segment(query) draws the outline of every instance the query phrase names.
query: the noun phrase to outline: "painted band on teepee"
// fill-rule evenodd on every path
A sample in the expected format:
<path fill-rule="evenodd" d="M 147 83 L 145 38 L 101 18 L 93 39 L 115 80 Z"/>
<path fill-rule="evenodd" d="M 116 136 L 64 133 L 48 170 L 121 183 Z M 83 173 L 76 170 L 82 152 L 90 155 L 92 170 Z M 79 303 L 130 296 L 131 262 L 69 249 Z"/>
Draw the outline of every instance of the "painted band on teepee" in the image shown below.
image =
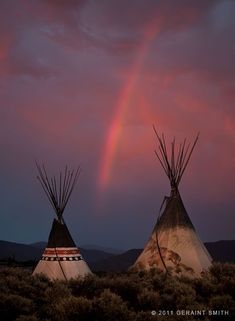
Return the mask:
<path fill-rule="evenodd" d="M 43 254 L 43 256 L 56 255 L 62 256 L 65 255 L 77 255 L 75 254 L 79 255 L 80 253 L 78 249 L 76 248 L 69 249 L 67 248 L 46 248 Z"/>

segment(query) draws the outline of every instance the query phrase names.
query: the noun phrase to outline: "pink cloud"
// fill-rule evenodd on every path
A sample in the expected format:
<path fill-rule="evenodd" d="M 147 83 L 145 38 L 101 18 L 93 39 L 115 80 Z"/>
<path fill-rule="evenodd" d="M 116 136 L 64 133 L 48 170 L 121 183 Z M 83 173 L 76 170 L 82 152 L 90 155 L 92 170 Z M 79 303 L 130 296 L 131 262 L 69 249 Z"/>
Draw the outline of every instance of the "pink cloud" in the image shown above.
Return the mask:
<path fill-rule="evenodd" d="M 24 172 L 28 175 L 36 157 L 56 167 L 68 161 L 72 163 L 83 162 L 85 191 L 80 205 L 90 221 L 94 210 L 116 220 L 115 213 L 120 212 L 119 217 L 129 219 L 134 212 L 138 217 L 145 216 L 142 222 L 151 223 L 146 214 L 148 208 L 150 214 L 161 200 L 162 195 L 168 191 L 168 182 L 154 155 L 156 141 L 152 128 L 153 123 L 162 131 L 166 133 L 168 142 L 175 136 L 178 142 L 187 136 L 191 141 L 199 130 L 201 134 L 199 142 L 181 185 L 186 197 L 192 198 L 192 208 L 209 206 L 208 217 L 215 212 L 219 215 L 218 204 L 227 203 L 230 210 L 233 190 L 235 153 L 233 148 L 235 135 L 234 86 L 234 40 L 234 25 L 226 10 L 222 11 L 227 19 L 221 17 L 220 10 L 221 1 L 182 1 L 173 4 L 169 1 L 47 1 L 17 1 L 14 6 L 8 1 L 1 2 L 0 19 L 1 34 L 0 55 L 1 126 L 2 132 L 0 139 L 3 155 L 0 161 L 6 176 Z M 128 96 L 127 110 L 120 124 L 121 137 L 113 164 L 109 187 L 102 195 L 102 209 L 97 209 L 95 199 L 99 167 L 108 133 L 119 100 L 131 76 L 132 67 L 142 52 L 142 62 L 136 70 L 135 81 Z M 224 216 L 230 217 L 229 210 Z M 199 207 L 197 198 L 201 199 Z"/>

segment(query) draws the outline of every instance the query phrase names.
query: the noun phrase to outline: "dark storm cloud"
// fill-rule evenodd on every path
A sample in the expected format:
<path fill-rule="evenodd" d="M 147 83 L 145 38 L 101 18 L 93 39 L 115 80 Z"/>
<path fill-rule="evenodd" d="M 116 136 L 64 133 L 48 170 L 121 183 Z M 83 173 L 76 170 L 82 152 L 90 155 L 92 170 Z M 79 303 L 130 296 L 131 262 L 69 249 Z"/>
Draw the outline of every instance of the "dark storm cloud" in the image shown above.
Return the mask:
<path fill-rule="evenodd" d="M 195 1 L 179 1 L 175 2 L 169 1 L 148 1 L 147 5 L 145 0 L 137 1 L 108 1 L 104 0 L 99 2 L 91 1 L 84 7 L 80 17 L 81 25 L 84 31 L 92 42 L 97 45 L 118 54 L 123 53 L 133 52 L 143 40 L 146 36 L 146 33 L 151 32 L 151 26 L 155 25 L 159 33 L 170 31 L 182 30 L 199 22 L 202 17 L 216 4 L 216 2 L 206 1 L 200 2 L 196 4 Z"/>
<path fill-rule="evenodd" d="M 2 4 L 0 28 L 3 34 L 2 51 L 4 56 L 2 60 L 2 72 L 9 73 L 22 73 L 40 77 L 44 75 L 47 77 L 57 72 L 60 61 L 55 58 L 62 49 L 57 46 L 65 46 L 62 54 L 66 55 L 66 46 L 72 50 L 80 50 L 91 46 L 108 50 L 118 54 L 132 52 L 138 49 L 139 44 L 143 40 L 152 24 L 156 24 L 158 32 L 175 31 L 190 27 L 200 20 L 212 6 L 211 1 L 205 1 L 195 4 L 195 1 L 179 1 L 175 2 L 169 1 L 148 1 L 148 6 L 145 1 L 103 1 L 37 1 L 31 2 L 25 1 L 19 2 L 15 5 L 4 0 Z M 10 17 L 6 15 L 11 12 Z M 213 4 L 215 7 L 216 0 Z"/>

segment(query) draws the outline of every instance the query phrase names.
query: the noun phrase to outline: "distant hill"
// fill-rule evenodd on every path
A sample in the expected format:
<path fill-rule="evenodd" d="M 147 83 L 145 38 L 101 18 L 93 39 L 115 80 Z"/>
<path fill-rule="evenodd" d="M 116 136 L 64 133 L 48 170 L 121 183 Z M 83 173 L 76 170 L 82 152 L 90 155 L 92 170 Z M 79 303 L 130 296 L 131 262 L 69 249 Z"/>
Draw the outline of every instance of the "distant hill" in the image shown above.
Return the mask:
<path fill-rule="evenodd" d="M 116 254 L 96 249 L 90 249 L 80 248 L 80 252 L 89 265 L 93 271 L 123 271 L 128 269 L 135 261 L 140 253 L 141 253 L 142 249 L 132 249 L 120 254 Z M 0 259 L 5 259 L 11 257 L 18 261 L 39 260 L 41 257 L 46 244 L 45 242 L 39 242 L 27 245 L 28 244 L 23 244 L 5 241 L 0 241 Z M 235 240 L 223 240 L 225 241 L 210 242 L 206 242 L 205 245 L 215 261 L 226 262 L 231 262 L 235 263 Z"/>
<path fill-rule="evenodd" d="M 28 245 L 33 247 L 36 248 L 44 249 L 46 247 L 47 243 L 47 242 L 40 241 L 42 242 L 37 242 L 29 244 Z"/>
<path fill-rule="evenodd" d="M 40 242 L 29 244 L 24 244 L 0 240 L 0 259 L 6 259 L 10 257 L 18 261 L 39 260 L 41 257 L 45 247 L 46 246 L 46 242 Z M 94 262 L 107 259 L 113 256 L 115 254 L 93 249 L 86 249 L 80 248 L 81 254 L 88 263 L 89 264 L 94 264 Z"/>
<path fill-rule="evenodd" d="M 125 252 L 119 255 L 116 255 L 106 259 L 98 261 L 94 264 L 90 266 L 93 271 L 124 271 L 128 269 L 135 261 L 139 255 L 141 253 L 142 249 L 133 249 Z"/>
<path fill-rule="evenodd" d="M 90 250 L 86 249 L 79 248 L 80 251 L 82 256 L 89 265 L 93 264 L 101 260 L 104 260 L 110 258 L 114 256 L 114 254 L 105 252 L 103 251 L 88 249 Z"/>
<path fill-rule="evenodd" d="M 142 249 L 133 249 L 118 255 L 116 255 L 106 259 L 96 262 L 92 267 L 94 271 L 123 271 L 128 269 L 132 265 L 133 265 L 137 258 L 141 254 Z M 205 245 L 207 249 L 211 255 L 214 261 L 235 263 L 235 240 L 226 240 L 224 241 L 210 242 L 206 242 Z"/>
<path fill-rule="evenodd" d="M 0 240 L 0 259 L 6 259 L 4 258 L 14 257 L 14 259 L 18 261 L 37 260 L 41 257 L 43 250 L 40 248 L 29 245 L 19 243 L 11 242 Z"/>
<path fill-rule="evenodd" d="M 207 249 L 215 261 L 226 262 L 234 262 L 235 264 L 235 240 L 220 240 L 222 241 L 212 242 L 206 242 L 205 245 Z"/>
<path fill-rule="evenodd" d="M 98 250 L 101 251 L 114 254 L 120 254 L 124 252 L 124 250 L 114 248 L 110 247 L 101 246 L 93 244 L 84 244 L 80 245 L 81 248 L 86 249 Z"/>

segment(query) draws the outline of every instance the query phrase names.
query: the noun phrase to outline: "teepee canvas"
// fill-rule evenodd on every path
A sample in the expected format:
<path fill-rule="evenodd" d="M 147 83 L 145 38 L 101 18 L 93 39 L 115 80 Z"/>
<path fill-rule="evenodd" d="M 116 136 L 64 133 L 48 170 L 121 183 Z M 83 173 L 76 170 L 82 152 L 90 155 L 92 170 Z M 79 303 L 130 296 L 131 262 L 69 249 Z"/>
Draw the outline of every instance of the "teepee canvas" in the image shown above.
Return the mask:
<path fill-rule="evenodd" d="M 158 159 L 166 174 L 169 179 L 171 186 L 171 193 L 169 197 L 165 197 L 164 201 L 161 207 L 157 221 L 150 238 L 142 252 L 135 263 L 134 268 L 138 270 L 145 269 L 147 270 L 156 267 L 169 273 L 184 275 L 195 277 L 199 276 L 211 266 L 212 258 L 199 238 L 197 233 L 187 213 L 180 195 L 179 188 L 179 184 L 186 168 L 198 139 L 198 135 L 193 144 L 186 144 L 186 140 L 180 145 L 177 154 L 175 150 L 175 138 L 172 142 L 170 156 L 168 153 L 165 141 L 164 135 L 159 136 L 155 128 L 154 129 L 159 145 L 159 150 L 155 152 Z"/>
<path fill-rule="evenodd" d="M 44 166 L 41 167 L 36 163 L 39 174 L 38 178 L 46 195 L 56 214 L 56 217 L 53 222 L 48 241 L 46 249 L 45 249 L 41 259 L 38 263 L 33 273 L 33 275 L 41 273 L 45 274 L 49 278 L 53 280 L 57 279 L 66 280 L 91 273 L 90 269 L 82 257 L 71 236 L 63 217 L 64 211 L 71 195 L 78 178 L 80 170 L 75 171 L 71 171 L 66 168 L 64 174 L 60 173 L 58 181 L 55 177 L 48 177 L 46 170 Z"/>

